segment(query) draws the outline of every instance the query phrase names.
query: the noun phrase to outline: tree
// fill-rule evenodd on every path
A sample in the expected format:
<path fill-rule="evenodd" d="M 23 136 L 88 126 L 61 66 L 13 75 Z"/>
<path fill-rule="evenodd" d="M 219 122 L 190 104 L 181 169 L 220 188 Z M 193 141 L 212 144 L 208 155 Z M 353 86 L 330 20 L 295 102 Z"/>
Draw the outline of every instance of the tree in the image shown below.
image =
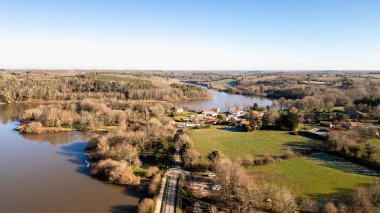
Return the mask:
<path fill-rule="evenodd" d="M 269 129 L 273 128 L 276 124 L 276 123 L 280 116 L 277 110 L 273 109 L 270 109 L 264 114 L 262 118 L 263 126 L 264 128 Z"/>
<path fill-rule="evenodd" d="M 261 110 L 258 104 L 259 103 L 255 103 L 251 106 L 251 110 L 253 110 L 257 111 Z"/>
<path fill-rule="evenodd" d="M 151 212 L 154 204 L 154 201 L 152 199 L 148 198 L 144 198 L 138 205 L 138 213 L 147 213 Z"/>
<path fill-rule="evenodd" d="M 262 125 L 263 125 L 262 118 L 260 116 L 252 115 L 249 120 L 250 122 L 250 124 L 249 124 L 252 129 L 252 130 L 256 130 L 261 129 Z"/>
<path fill-rule="evenodd" d="M 278 125 L 280 129 L 289 130 L 294 131 L 297 127 L 299 123 L 300 123 L 298 114 L 295 112 L 291 110 L 289 110 L 285 113 L 280 115 L 280 117 L 278 121 Z"/>
<path fill-rule="evenodd" d="M 373 156 L 376 152 L 376 147 L 368 143 L 365 145 L 365 149 L 366 157 L 368 160 L 372 160 Z"/>
<path fill-rule="evenodd" d="M 183 161 L 186 167 L 191 167 L 196 163 L 197 163 L 200 157 L 200 153 L 194 149 L 188 149 L 184 152 L 183 157 Z"/>
<path fill-rule="evenodd" d="M 210 161 L 214 163 L 222 157 L 223 157 L 223 154 L 217 150 L 215 148 L 213 151 L 209 153 L 207 157 Z"/>

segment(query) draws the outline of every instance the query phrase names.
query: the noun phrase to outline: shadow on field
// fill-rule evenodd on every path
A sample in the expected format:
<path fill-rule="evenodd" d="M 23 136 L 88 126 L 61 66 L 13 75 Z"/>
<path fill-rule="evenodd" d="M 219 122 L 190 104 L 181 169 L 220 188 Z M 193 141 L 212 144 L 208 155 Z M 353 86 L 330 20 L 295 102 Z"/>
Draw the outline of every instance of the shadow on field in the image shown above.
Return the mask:
<path fill-rule="evenodd" d="M 380 172 L 376 171 L 360 165 L 351 162 L 339 157 L 331 155 L 321 152 L 316 152 L 318 153 L 314 153 L 309 156 L 307 156 L 307 159 L 318 161 L 320 163 L 324 166 L 332 168 L 343 171 L 344 172 L 362 175 L 380 177 Z"/>
<path fill-rule="evenodd" d="M 218 127 L 217 129 L 230 132 L 244 132 L 239 129 L 240 128 L 234 127 Z"/>
<path fill-rule="evenodd" d="M 320 145 L 314 140 L 306 140 L 308 141 L 298 142 L 289 142 L 282 145 L 286 148 L 289 147 L 296 151 L 299 150 L 314 149 L 318 147 Z"/>
<path fill-rule="evenodd" d="M 313 199 L 318 200 L 326 201 L 337 200 L 341 200 L 341 198 L 347 195 L 351 192 L 353 191 L 353 190 L 345 188 L 335 188 L 333 189 L 337 192 L 331 193 L 317 193 L 305 194 L 308 196 Z"/>

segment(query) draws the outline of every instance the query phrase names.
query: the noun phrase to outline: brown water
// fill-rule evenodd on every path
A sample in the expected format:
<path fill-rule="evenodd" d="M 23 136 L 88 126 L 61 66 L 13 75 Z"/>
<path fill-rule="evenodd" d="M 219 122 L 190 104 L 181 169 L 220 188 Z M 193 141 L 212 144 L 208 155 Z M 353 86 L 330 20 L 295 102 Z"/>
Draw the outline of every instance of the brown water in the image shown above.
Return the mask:
<path fill-rule="evenodd" d="M 16 105 L 0 105 L 0 213 L 45 212 L 63 212 L 67 213 L 84 212 L 136 212 L 136 205 L 143 194 L 135 190 L 104 183 L 89 176 L 89 171 L 85 164 L 84 148 L 90 135 L 76 132 L 66 133 L 58 133 L 35 135 L 20 135 L 15 129 L 19 123 L 14 119 L 26 109 L 37 106 L 34 104 L 20 104 Z"/>

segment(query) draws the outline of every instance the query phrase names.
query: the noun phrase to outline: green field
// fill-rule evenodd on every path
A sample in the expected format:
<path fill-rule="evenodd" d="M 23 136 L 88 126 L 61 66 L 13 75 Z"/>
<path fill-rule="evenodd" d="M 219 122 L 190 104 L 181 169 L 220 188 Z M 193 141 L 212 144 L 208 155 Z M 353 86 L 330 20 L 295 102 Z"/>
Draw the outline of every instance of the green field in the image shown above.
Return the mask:
<path fill-rule="evenodd" d="M 173 116 L 174 120 L 187 120 L 191 118 L 191 116 L 198 114 L 195 112 L 187 111 L 183 111 L 185 112 L 177 113 L 177 114 Z"/>
<path fill-rule="evenodd" d="M 214 148 L 224 153 L 228 158 L 235 159 L 238 157 L 244 157 L 249 155 L 253 158 L 259 158 L 265 155 L 283 155 L 286 151 L 288 146 L 295 148 L 303 148 L 317 145 L 321 142 L 300 136 L 291 135 L 285 131 L 269 131 L 264 130 L 249 132 L 240 132 L 236 127 L 222 126 L 215 125 L 207 129 L 196 129 L 191 131 L 190 135 L 194 144 L 194 148 L 198 150 L 204 159 Z"/>
<path fill-rule="evenodd" d="M 317 199 L 330 199 L 340 197 L 358 186 L 365 184 L 373 183 L 380 180 L 380 174 L 374 171 L 328 154 L 322 153 L 315 153 L 310 156 L 293 158 L 288 160 L 284 160 L 264 166 L 249 167 L 246 171 L 249 171 L 254 181 L 258 181 L 258 183 L 271 182 L 285 186 L 290 189 L 296 196 L 308 196 Z M 240 132 L 236 127 L 220 126 L 213 126 L 208 129 L 196 129 L 191 131 L 190 135 L 193 141 L 194 146 L 201 154 L 202 158 L 201 163 L 207 163 L 206 155 L 216 148 L 231 159 L 242 158 L 248 155 L 254 158 L 259 158 L 265 155 L 280 155 L 284 154 L 288 146 L 295 148 L 303 148 L 317 145 L 321 142 L 300 136 L 291 135 L 284 131 L 266 131 Z M 380 141 L 371 141 L 371 143 L 376 143 L 380 145 Z"/>
<path fill-rule="evenodd" d="M 254 179 L 263 181 L 267 181 L 285 186 L 292 190 L 296 195 L 303 196 L 307 196 L 316 199 L 332 199 L 340 197 L 360 185 L 372 183 L 380 181 L 379 173 L 372 171 L 374 176 L 360 175 L 361 174 L 368 174 L 370 170 L 360 166 L 323 153 L 317 153 L 317 158 L 309 157 L 299 157 L 281 161 L 278 163 L 262 166 L 250 167 L 247 171 L 251 171 Z"/>
<path fill-rule="evenodd" d="M 222 90 L 226 88 L 224 87 L 226 87 L 231 83 L 236 82 L 236 80 L 234 79 L 222 79 L 224 80 L 215 81 L 211 82 L 212 87 L 217 89 L 221 89 Z"/>

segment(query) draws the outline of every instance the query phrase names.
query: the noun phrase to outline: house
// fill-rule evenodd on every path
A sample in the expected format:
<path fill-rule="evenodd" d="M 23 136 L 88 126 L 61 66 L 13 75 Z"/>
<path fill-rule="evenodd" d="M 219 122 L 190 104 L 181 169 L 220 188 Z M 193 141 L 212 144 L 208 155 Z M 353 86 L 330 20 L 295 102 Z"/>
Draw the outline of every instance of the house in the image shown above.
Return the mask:
<path fill-rule="evenodd" d="M 333 127 L 333 126 L 332 122 L 328 121 L 321 121 L 319 122 L 320 126 L 331 127 L 329 128 Z"/>
<path fill-rule="evenodd" d="M 342 126 L 350 129 L 356 127 L 366 125 L 365 123 L 359 122 L 345 122 L 347 123 L 342 123 Z"/>
<path fill-rule="evenodd" d="M 220 108 L 215 108 L 217 107 L 213 108 L 212 107 L 211 111 L 217 113 L 221 112 L 220 111 Z"/>
<path fill-rule="evenodd" d="M 259 117 L 262 117 L 264 114 L 264 112 L 252 110 L 252 112 L 251 110 L 252 115 Z"/>
<path fill-rule="evenodd" d="M 185 110 L 182 108 L 176 108 L 175 112 L 177 113 L 181 113 Z"/>
<path fill-rule="evenodd" d="M 204 123 L 209 124 L 217 124 L 219 120 L 220 119 L 215 118 L 217 117 L 210 116 L 206 116 L 204 119 Z"/>
<path fill-rule="evenodd" d="M 218 118 L 220 122 L 227 122 L 228 120 L 227 121 L 228 118 L 226 114 L 220 114 L 216 117 Z"/>
<path fill-rule="evenodd" d="M 213 110 L 203 110 L 202 114 L 207 116 L 211 116 L 216 117 L 218 116 L 218 113 L 216 112 L 211 111 Z"/>
<path fill-rule="evenodd" d="M 246 112 L 242 110 L 238 109 L 235 108 L 235 109 L 230 110 L 230 114 L 234 115 L 235 116 L 240 117 L 244 115 L 245 113 L 246 115 Z"/>
<path fill-rule="evenodd" d="M 244 119 L 242 121 L 241 119 L 240 125 L 239 123 L 240 127 L 242 127 L 250 124 L 250 122 L 248 120 Z"/>

